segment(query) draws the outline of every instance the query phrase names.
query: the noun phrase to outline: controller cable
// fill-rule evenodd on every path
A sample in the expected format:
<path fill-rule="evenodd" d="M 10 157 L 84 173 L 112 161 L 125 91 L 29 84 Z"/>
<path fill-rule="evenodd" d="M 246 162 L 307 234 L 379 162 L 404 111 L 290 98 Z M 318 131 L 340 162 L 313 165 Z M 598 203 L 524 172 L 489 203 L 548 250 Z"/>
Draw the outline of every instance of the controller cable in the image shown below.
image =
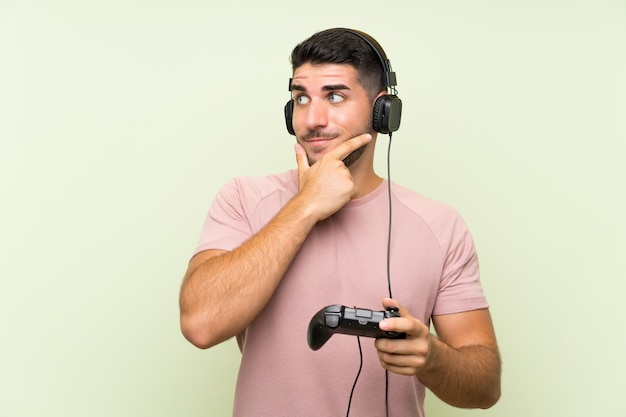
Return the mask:
<path fill-rule="evenodd" d="M 388 225 L 387 248 L 386 262 L 387 276 L 387 282 L 389 298 L 392 298 L 391 279 L 390 267 L 391 247 L 392 221 L 392 204 L 391 181 L 390 159 L 392 139 L 392 132 L 389 132 L 389 141 L 387 153 L 387 183 L 388 205 Z M 360 336 L 356 337 L 359 350 L 359 368 L 352 387 L 347 408 L 346 417 L 349 417 L 353 395 L 363 367 L 363 356 Z M 389 372 L 385 369 L 385 416 L 389 417 Z"/>
<path fill-rule="evenodd" d="M 359 356 L 360 360 L 359 367 L 357 374 L 352 387 L 349 399 L 347 411 L 346 416 L 347 417 L 349 416 L 351 405 L 355 388 L 356 388 L 357 383 L 362 370 L 363 364 L 363 356 L 361 343 L 360 338 L 360 336 L 357 336 L 357 340 L 359 351 Z"/>

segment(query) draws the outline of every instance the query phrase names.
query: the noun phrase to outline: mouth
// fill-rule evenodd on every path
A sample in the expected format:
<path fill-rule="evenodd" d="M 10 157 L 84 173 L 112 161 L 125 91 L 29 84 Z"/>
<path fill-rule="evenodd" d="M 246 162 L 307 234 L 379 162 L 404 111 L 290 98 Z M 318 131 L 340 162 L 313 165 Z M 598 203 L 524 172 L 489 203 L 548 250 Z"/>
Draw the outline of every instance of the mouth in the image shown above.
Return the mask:
<path fill-rule="evenodd" d="M 304 141 L 308 144 L 308 145 L 314 148 L 322 147 L 327 145 L 332 139 L 330 138 L 311 138 Z"/>
<path fill-rule="evenodd" d="M 329 132 L 311 131 L 306 135 L 302 137 L 302 141 L 307 143 L 310 147 L 314 148 L 318 148 L 326 146 L 330 142 L 338 137 L 340 135 Z"/>

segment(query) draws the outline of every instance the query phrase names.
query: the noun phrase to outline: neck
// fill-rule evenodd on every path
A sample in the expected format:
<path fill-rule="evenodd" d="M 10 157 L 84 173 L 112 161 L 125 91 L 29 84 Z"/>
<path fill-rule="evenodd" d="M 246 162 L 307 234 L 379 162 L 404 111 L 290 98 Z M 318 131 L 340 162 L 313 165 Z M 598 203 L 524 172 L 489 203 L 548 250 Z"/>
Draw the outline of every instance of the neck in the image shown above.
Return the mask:
<path fill-rule="evenodd" d="M 360 158 L 349 166 L 350 171 L 359 191 L 357 198 L 364 197 L 376 189 L 382 183 L 382 178 L 375 173 L 373 165 L 375 144 L 375 138 L 366 147 Z"/>

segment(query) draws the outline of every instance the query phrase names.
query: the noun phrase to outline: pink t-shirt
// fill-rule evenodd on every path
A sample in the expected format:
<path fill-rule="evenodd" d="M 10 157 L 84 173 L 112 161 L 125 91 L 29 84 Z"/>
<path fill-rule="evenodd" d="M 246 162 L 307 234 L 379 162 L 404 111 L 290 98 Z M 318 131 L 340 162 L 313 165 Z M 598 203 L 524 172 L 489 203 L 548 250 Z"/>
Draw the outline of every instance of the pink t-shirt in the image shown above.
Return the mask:
<path fill-rule="evenodd" d="M 233 413 L 234 417 L 324 417 L 345 416 L 352 387 L 359 368 L 359 350 L 356 337 L 336 334 L 317 352 L 307 346 L 307 331 L 310 320 L 323 307 L 333 304 L 382 310 L 381 299 L 387 296 L 387 244 L 389 213 L 387 182 L 383 182 L 377 189 L 363 198 L 351 201 L 335 214 L 314 227 L 269 303 L 247 330 L 237 337 L 242 353 Z M 391 285 L 394 297 L 415 317 L 429 325 L 431 316 L 488 308 L 479 279 L 478 260 L 470 233 L 458 213 L 447 205 L 423 197 L 413 191 L 392 183 Z M 258 178 L 236 178 L 223 187 L 209 211 L 196 252 L 211 249 L 233 250 L 259 231 L 297 192 L 297 171 L 290 171 L 277 175 Z M 362 338 L 363 368 L 353 396 L 350 415 L 361 417 L 385 415 L 385 372 L 379 363 L 372 338 Z M 389 416 L 423 416 L 424 387 L 417 378 L 389 373 Z"/>

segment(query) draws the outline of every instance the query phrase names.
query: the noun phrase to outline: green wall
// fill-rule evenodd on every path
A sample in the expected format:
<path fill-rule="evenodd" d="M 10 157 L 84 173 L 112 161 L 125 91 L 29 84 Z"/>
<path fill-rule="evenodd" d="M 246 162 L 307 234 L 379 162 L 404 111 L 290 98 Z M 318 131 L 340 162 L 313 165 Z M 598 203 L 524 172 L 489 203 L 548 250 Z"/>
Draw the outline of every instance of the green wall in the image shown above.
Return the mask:
<path fill-rule="evenodd" d="M 0 0 L 0 415 L 8 417 L 161 416 L 229 416 L 239 354 L 233 341 L 203 352 L 185 342 L 178 328 L 177 290 L 208 207 L 219 187 L 232 176 L 278 172 L 294 166 L 292 139 L 285 131 L 281 108 L 288 98 L 289 56 L 292 46 L 317 30 L 337 25 L 358 28 L 375 36 L 385 48 L 396 71 L 405 114 L 392 148 L 392 179 L 459 208 L 472 230 L 480 253 L 483 283 L 490 301 L 504 361 L 502 400 L 488 411 L 456 410 L 428 397 L 429 416 L 625 416 L 624 303 L 626 208 L 626 4 L 622 1 L 357 1 L 300 3 L 284 1 L 24 1 Z M 386 138 L 381 137 L 376 166 L 384 174 Z"/>

